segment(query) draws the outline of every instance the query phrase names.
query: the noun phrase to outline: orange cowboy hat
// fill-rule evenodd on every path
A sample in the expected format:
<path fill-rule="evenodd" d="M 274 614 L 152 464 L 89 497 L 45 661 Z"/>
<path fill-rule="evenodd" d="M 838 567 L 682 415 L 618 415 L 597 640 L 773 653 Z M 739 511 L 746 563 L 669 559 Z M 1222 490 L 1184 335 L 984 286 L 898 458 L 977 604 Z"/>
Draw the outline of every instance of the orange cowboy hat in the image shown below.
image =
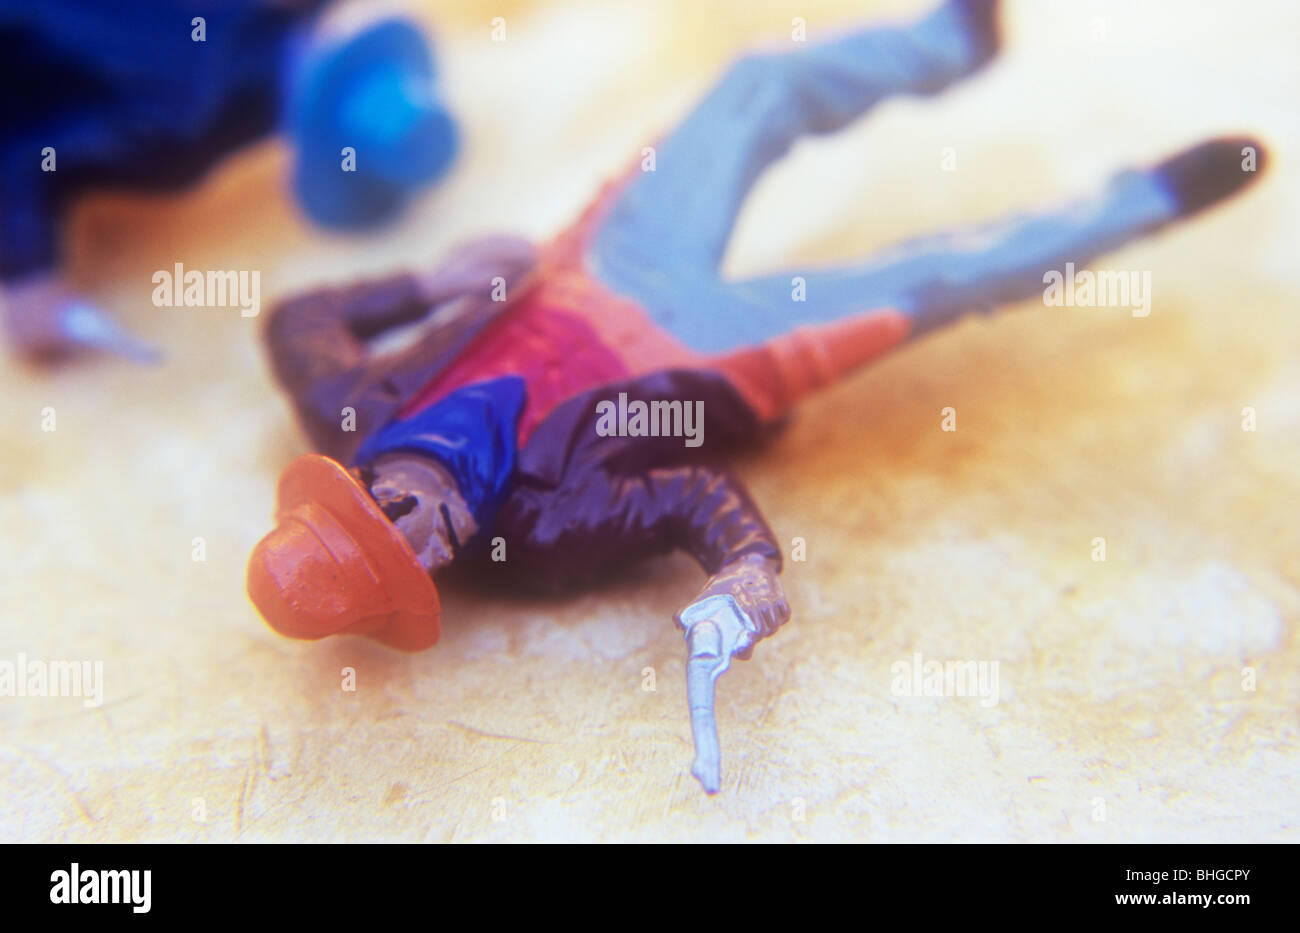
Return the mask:
<path fill-rule="evenodd" d="M 276 526 L 253 550 L 247 568 L 247 593 L 269 626 L 285 636 L 316 640 L 333 634 L 364 634 L 394 648 L 415 652 L 433 646 L 440 634 L 440 603 L 435 585 L 400 530 L 387 518 L 365 488 L 337 461 L 315 454 L 296 458 L 281 475 L 277 491 Z"/>

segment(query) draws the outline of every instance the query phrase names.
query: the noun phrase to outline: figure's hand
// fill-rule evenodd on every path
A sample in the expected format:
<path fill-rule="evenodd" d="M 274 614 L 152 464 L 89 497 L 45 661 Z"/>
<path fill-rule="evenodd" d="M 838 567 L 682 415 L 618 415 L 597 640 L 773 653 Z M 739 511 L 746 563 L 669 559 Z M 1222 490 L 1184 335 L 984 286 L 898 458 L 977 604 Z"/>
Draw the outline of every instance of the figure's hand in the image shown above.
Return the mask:
<path fill-rule="evenodd" d="M 774 563 L 757 554 L 749 554 L 742 557 L 725 567 L 709 579 L 694 602 L 675 617 L 678 627 L 686 631 L 685 619 L 701 604 L 715 596 L 729 596 L 734 600 L 752 636 L 734 655 L 745 661 L 750 658 L 754 644 L 771 635 L 790 619 L 790 611 Z"/>
<path fill-rule="evenodd" d="M 491 297 L 498 281 L 512 294 L 521 279 L 537 265 L 537 248 L 529 240 L 507 235 L 498 235 L 482 238 L 460 246 L 451 251 L 436 268 L 421 277 L 421 290 L 430 306 L 468 295 Z"/>
<path fill-rule="evenodd" d="M 728 667 L 732 657 L 748 658 L 754 645 L 787 621 L 790 613 L 773 564 L 758 555 L 748 555 L 729 565 L 710 579 L 697 599 L 677 615 L 676 622 L 684 632 L 688 645 L 687 675 L 688 697 L 696 755 L 692 772 L 709 794 L 716 793 L 720 786 L 720 754 L 714 708 L 714 683 Z"/>

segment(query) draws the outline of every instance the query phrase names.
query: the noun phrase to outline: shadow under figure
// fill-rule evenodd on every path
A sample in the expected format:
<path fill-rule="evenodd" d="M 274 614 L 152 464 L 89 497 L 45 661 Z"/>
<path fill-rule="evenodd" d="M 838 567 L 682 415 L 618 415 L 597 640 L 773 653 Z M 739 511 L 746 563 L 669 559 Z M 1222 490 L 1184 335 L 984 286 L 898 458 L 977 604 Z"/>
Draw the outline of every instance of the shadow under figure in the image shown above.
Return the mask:
<path fill-rule="evenodd" d="M 997 51 L 996 2 L 952 0 L 910 27 L 863 31 L 791 53 L 743 57 L 658 148 L 656 172 L 633 171 L 605 189 L 577 223 L 542 249 L 505 237 L 466 246 L 438 270 L 312 293 L 282 303 L 267 323 L 272 361 L 320 455 L 301 456 L 285 470 L 278 489 L 278 526 L 254 549 L 248 568 L 248 594 L 274 630 L 297 638 L 361 633 L 407 651 L 427 648 L 438 638 L 440 605 L 431 574 L 452 562 L 480 561 L 513 578 L 561 589 L 597 583 L 618 565 L 681 547 L 710 575 L 700 594 L 675 617 L 688 642 L 688 694 L 696 754 L 693 773 L 710 794 L 721 786 L 713 684 L 734 657 L 744 658 L 791 615 L 780 584 L 781 548 L 745 490 L 715 464 L 722 454 L 758 437 L 799 399 L 924 330 L 1043 291 L 1044 271 L 1078 264 L 1235 193 L 1255 176 L 1242 168 L 1243 138 L 1208 141 L 1151 168 L 1122 172 L 1092 200 L 971 233 L 925 238 L 855 267 L 805 273 L 806 301 L 792 302 L 789 275 L 731 282 L 717 270 L 740 205 L 758 175 L 802 134 L 834 132 L 890 94 L 931 94 L 981 68 Z M 425 327 L 405 349 L 372 353 L 370 339 L 419 320 Z"/>

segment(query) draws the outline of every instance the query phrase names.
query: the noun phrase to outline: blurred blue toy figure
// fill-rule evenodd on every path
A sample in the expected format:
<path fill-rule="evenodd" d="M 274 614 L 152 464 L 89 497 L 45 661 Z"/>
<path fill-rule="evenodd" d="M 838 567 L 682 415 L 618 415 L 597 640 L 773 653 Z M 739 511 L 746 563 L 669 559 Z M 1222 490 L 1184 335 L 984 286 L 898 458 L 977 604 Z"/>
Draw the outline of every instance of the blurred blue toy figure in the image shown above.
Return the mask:
<path fill-rule="evenodd" d="M 0 220 L 0 297 L 10 341 L 19 353 L 46 359 L 84 348 L 108 350 L 145 360 L 156 354 L 63 284 L 60 274 L 60 237 L 69 207 L 85 192 L 109 187 L 158 192 L 192 184 L 233 149 L 283 128 L 295 149 L 294 192 L 309 217 L 331 226 L 362 227 L 389 219 L 411 194 L 445 174 L 458 144 L 455 125 L 436 94 L 434 61 L 424 36 L 411 22 L 348 3 L 329 7 L 325 0 L 0 0 Z"/>

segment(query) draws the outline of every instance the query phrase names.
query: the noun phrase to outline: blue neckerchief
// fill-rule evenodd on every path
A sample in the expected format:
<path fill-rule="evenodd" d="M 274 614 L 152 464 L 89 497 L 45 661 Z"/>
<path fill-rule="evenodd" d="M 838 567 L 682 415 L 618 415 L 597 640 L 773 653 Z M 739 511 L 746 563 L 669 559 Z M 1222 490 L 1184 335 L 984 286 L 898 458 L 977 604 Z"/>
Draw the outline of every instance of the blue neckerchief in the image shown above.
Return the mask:
<path fill-rule="evenodd" d="M 451 473 L 481 532 L 489 527 L 505 495 L 515 466 L 517 450 L 516 434 L 518 421 L 526 400 L 525 382 L 521 377 L 512 375 L 462 387 L 424 409 L 405 418 L 389 421 L 362 444 L 353 459 L 354 465 L 367 465 L 383 454 L 400 451 L 418 453 L 434 458 Z"/>

